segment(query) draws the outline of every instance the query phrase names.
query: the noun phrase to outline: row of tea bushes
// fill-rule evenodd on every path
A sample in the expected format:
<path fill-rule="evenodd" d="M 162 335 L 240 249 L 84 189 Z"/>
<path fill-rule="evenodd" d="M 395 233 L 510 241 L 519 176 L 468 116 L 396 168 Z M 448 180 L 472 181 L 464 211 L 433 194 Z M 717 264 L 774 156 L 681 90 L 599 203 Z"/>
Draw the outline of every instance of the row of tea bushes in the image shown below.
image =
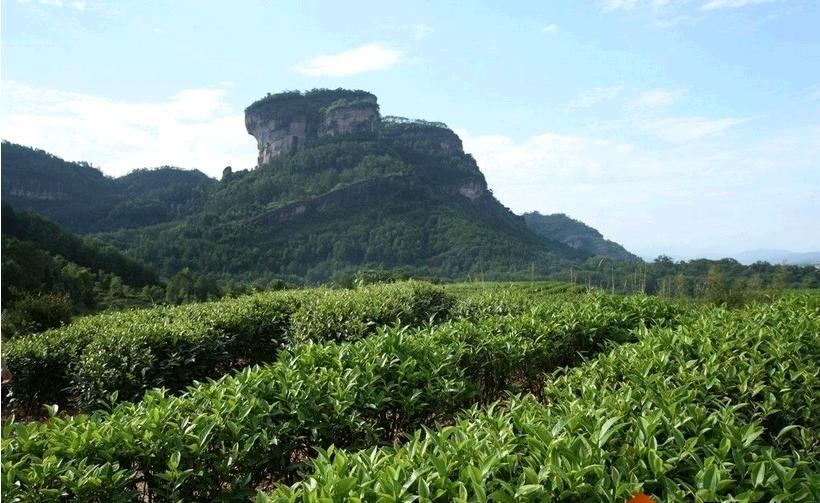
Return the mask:
<path fill-rule="evenodd" d="M 334 340 L 357 339 L 385 324 L 422 325 L 431 320 L 447 318 L 454 298 L 426 283 L 407 282 L 398 284 L 377 285 L 354 290 L 312 290 L 266 293 L 215 302 L 123 312 L 87 317 L 62 328 L 9 341 L 3 345 L 3 361 L 14 377 L 4 388 L 6 403 L 24 410 L 35 411 L 44 403 L 75 406 L 87 410 L 113 398 L 124 400 L 138 399 L 147 390 L 158 386 L 178 391 L 194 381 L 222 374 L 228 369 L 255 363 L 274 361 L 278 348 L 296 339 Z"/>
<path fill-rule="evenodd" d="M 463 320 L 420 329 L 381 328 L 376 335 L 354 342 L 304 343 L 280 354 L 276 363 L 193 387 L 178 397 L 156 390 L 149 392 L 141 402 L 120 404 L 111 411 L 25 424 L 8 422 L 4 425 L 2 454 L 4 498 L 8 501 L 56 498 L 89 501 L 195 501 L 243 498 L 254 494 L 258 485 L 290 480 L 315 448 L 335 445 L 353 449 L 394 441 L 404 432 L 450 418 L 455 411 L 498 391 L 499 376 L 488 376 L 488 369 L 504 370 L 525 365 L 527 375 L 542 374 L 572 360 L 574 351 L 615 334 L 622 338 L 626 319 L 637 329 L 645 318 L 653 323 L 668 323 L 678 313 L 653 299 L 621 299 L 592 295 L 570 304 L 515 316 L 501 316 L 477 326 Z M 494 334 L 482 339 L 481 329 L 493 326 Z"/>
<path fill-rule="evenodd" d="M 271 495 L 259 494 L 257 502 L 382 501 L 599 501 L 622 503 L 640 491 L 661 502 L 755 501 L 820 501 L 820 446 L 817 435 L 820 417 L 820 312 L 816 304 L 802 299 L 734 312 L 715 310 L 674 329 L 660 329 L 643 334 L 639 343 L 620 346 L 579 367 L 570 369 L 546 384 L 541 404 L 530 396 L 472 411 L 453 426 L 418 432 L 402 446 L 347 453 L 334 448 L 322 451 L 303 480 L 291 486 L 279 486 Z"/>

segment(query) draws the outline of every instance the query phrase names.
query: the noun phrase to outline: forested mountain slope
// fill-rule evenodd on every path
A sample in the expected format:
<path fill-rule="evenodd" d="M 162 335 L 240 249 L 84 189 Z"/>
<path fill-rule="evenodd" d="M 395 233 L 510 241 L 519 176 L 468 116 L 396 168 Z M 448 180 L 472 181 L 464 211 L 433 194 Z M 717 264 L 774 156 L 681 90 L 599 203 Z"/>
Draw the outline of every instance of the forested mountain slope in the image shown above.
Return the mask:
<path fill-rule="evenodd" d="M 550 275 L 600 252 L 630 255 L 621 249 L 577 247 L 551 235 L 540 235 L 494 197 L 472 155 L 464 152 L 460 138 L 444 124 L 380 115 L 376 97 L 368 92 L 338 89 L 270 94 L 246 109 L 246 127 L 259 143 L 259 166 L 254 170 L 234 172 L 227 167 L 219 182 L 199 172 L 167 168 L 139 170 L 121 178 L 109 178 L 87 163 L 69 163 L 45 152 L 7 143 L 3 144 L 3 200 L 16 208 L 38 211 L 68 229 L 97 236 L 169 276 L 185 268 L 238 279 L 285 277 L 317 282 L 338 278 L 364 268 L 400 270 L 410 274 L 458 278 L 518 278 Z"/>

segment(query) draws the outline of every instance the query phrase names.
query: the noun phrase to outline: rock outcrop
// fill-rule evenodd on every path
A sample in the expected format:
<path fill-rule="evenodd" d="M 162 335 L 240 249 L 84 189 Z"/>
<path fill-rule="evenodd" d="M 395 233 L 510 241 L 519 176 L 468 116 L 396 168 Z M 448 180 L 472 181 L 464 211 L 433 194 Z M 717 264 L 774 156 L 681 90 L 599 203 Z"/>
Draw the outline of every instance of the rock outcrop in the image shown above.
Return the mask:
<path fill-rule="evenodd" d="M 485 191 L 483 185 L 475 181 L 471 181 L 459 187 L 459 193 L 463 196 L 473 201 L 474 201 L 483 195 Z"/>
<path fill-rule="evenodd" d="M 355 134 L 375 134 L 380 128 L 379 110 L 376 96 L 364 91 L 339 90 L 315 90 L 304 93 L 290 92 L 269 95 L 248 107 L 245 112 L 246 130 L 257 139 L 259 152 L 258 161 L 259 166 L 267 164 L 279 157 L 300 150 L 314 140 L 322 137 Z"/>
<path fill-rule="evenodd" d="M 332 109 L 324 114 L 318 133 L 318 137 L 352 134 L 371 133 L 377 131 L 380 123 L 380 117 L 376 108 L 366 107 L 359 108 L 342 106 Z"/>
<path fill-rule="evenodd" d="M 462 141 L 457 134 L 447 127 L 445 123 L 411 119 L 394 116 L 388 116 L 384 118 L 384 127 L 383 132 L 384 136 L 399 139 L 406 143 L 411 143 L 426 150 L 449 154 L 464 154 Z"/>
<path fill-rule="evenodd" d="M 378 134 L 383 137 L 397 139 L 429 153 L 464 154 L 463 146 L 459 137 L 443 123 L 409 119 L 395 116 L 381 117 L 376 96 L 364 91 L 339 89 L 335 90 L 317 90 L 301 93 L 297 91 L 269 95 L 248 107 L 245 112 L 246 130 L 258 140 L 258 166 L 265 165 L 280 157 L 303 149 L 318 139 L 346 135 L 357 135 L 361 137 Z"/>

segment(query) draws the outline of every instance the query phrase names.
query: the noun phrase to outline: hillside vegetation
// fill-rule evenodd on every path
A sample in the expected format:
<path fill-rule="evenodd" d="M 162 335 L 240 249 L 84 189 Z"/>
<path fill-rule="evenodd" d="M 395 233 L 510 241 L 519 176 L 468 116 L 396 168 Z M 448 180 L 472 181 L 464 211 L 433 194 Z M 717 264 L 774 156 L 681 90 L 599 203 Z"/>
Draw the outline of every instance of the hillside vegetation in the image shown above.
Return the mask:
<path fill-rule="evenodd" d="M 586 251 L 596 256 L 610 257 L 610 259 L 629 262 L 639 262 L 640 258 L 629 252 L 622 246 L 612 241 L 605 239 L 599 231 L 587 225 L 564 214 L 543 215 L 537 212 L 529 212 L 522 215 L 528 227 L 537 234 L 563 243 L 573 248 Z"/>
<path fill-rule="evenodd" d="M 66 323 L 75 315 L 103 310 L 152 305 L 165 299 L 165 288 L 157 273 L 113 247 L 98 240 L 79 237 L 66 232 L 52 222 L 32 213 L 18 213 L 4 203 L 2 210 L 2 278 L 3 336 L 9 338 L 21 333 L 40 331 Z"/>
<path fill-rule="evenodd" d="M 638 343 L 620 346 L 575 369 L 568 369 L 548 378 L 540 396 L 524 395 L 465 413 L 460 422 L 434 430 L 419 430 L 401 446 L 349 452 L 333 448 L 323 449 L 301 481 L 289 487 L 283 486 L 256 501 L 446 501 L 625 501 L 640 491 L 660 501 L 818 501 L 818 398 L 820 313 L 816 299 L 803 298 L 733 312 L 706 310 L 679 326 L 640 331 Z"/>
<path fill-rule="evenodd" d="M 72 231 L 93 235 L 138 259 L 167 278 L 186 270 L 242 281 L 339 282 L 363 269 L 400 270 L 408 275 L 445 278 L 520 279 L 553 275 L 592 255 L 585 247 L 576 248 L 532 232 L 522 217 L 513 214 L 494 197 L 473 157 L 464 151 L 459 137 L 444 124 L 391 117 L 381 121 L 375 95 L 342 89 L 272 94 L 247 107 L 246 123 L 260 143 L 260 166 L 250 171 L 226 169 L 220 182 L 198 173 L 168 168 L 139 170 L 121 178 L 109 178 L 88 164 L 67 162 L 44 152 L 8 143 L 3 144 L 3 199 L 17 210 L 34 210 Z"/>
<path fill-rule="evenodd" d="M 78 387 L 97 390 L 97 400 L 83 400 L 87 414 L 68 415 L 52 404 L 48 421 L 4 420 L 2 452 L 4 500 L 171 501 L 257 500 L 262 501 L 542 501 L 624 501 L 639 490 L 661 501 L 815 501 L 817 496 L 818 339 L 820 318 L 817 296 L 801 295 L 735 310 L 693 305 L 677 305 L 647 296 L 618 297 L 600 293 L 584 294 L 559 285 L 461 285 L 438 287 L 413 282 L 340 291 L 314 290 L 259 295 L 230 301 L 124 315 L 91 317 L 72 332 L 86 347 L 71 357 L 53 344 L 39 344 L 39 353 L 22 354 L 37 344 L 4 347 L 4 358 L 16 362 L 12 384 L 36 358 L 78 362 L 79 375 L 99 376 Z M 260 354 L 266 361 L 201 383 L 181 370 L 204 371 L 203 377 L 227 371 L 231 365 L 189 366 L 209 353 L 232 354 L 247 364 Z M 151 377 L 137 390 L 131 380 L 140 374 Z M 156 355 L 157 367 L 141 355 Z M 178 334 L 206 334 L 184 340 Z M 71 340 L 71 325 L 60 336 Z M 149 319 L 166 320 L 152 328 Z"/>
<path fill-rule="evenodd" d="M 628 341 L 637 327 L 677 323 L 678 309 L 647 297 L 624 299 L 595 295 L 574 300 L 544 296 L 524 310 L 501 314 L 482 314 L 469 307 L 470 318 L 457 319 L 458 305 L 451 308 L 455 317 L 440 325 L 413 329 L 397 321 L 384 326 L 378 322 L 367 333 L 330 331 L 323 337 L 313 328 L 277 354 L 273 363 L 193 386 L 177 397 L 164 390 L 152 390 L 137 402 L 120 404 L 109 410 L 70 417 L 53 417 L 47 422 L 5 423 L 3 434 L 3 485 L 5 498 L 41 498 L 54 493 L 81 500 L 130 501 L 138 498 L 200 500 L 247 498 L 265 481 L 295 479 L 305 458 L 317 447 L 340 446 L 358 448 L 391 442 L 419 426 L 448 420 L 463 407 L 492 400 L 506 390 L 539 390 L 544 374 L 559 366 L 579 362 L 579 354 L 599 350 L 606 341 Z M 349 303 L 337 298 L 321 304 L 308 319 L 344 320 L 343 325 L 360 326 L 362 317 L 344 309 Z M 364 306 L 377 302 L 374 296 Z"/>

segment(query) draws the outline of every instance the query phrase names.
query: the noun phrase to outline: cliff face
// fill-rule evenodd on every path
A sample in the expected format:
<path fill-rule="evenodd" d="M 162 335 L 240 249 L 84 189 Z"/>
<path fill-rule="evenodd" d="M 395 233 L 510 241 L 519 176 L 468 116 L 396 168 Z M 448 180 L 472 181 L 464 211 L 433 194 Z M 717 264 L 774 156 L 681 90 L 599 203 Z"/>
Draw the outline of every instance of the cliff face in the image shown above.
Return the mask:
<path fill-rule="evenodd" d="M 373 134 L 380 128 L 380 120 L 377 98 L 372 94 L 362 91 L 340 90 L 318 90 L 305 93 L 291 92 L 270 95 L 256 102 L 247 108 L 245 112 L 246 130 L 257 139 L 259 152 L 258 165 L 267 164 L 279 157 L 302 149 L 312 141 L 320 137 L 353 134 Z"/>
<path fill-rule="evenodd" d="M 249 133 L 256 138 L 259 152 L 258 165 L 263 165 L 282 155 L 288 154 L 297 150 L 300 144 L 305 145 L 307 138 L 307 122 L 305 117 L 299 117 L 287 120 L 278 120 L 271 118 L 267 118 L 259 114 L 246 112 L 246 128 Z"/>
<path fill-rule="evenodd" d="M 360 108 L 340 107 L 327 112 L 323 116 L 322 121 L 318 133 L 318 137 L 350 134 L 373 133 L 379 128 L 380 122 L 379 114 L 377 108 Z"/>

